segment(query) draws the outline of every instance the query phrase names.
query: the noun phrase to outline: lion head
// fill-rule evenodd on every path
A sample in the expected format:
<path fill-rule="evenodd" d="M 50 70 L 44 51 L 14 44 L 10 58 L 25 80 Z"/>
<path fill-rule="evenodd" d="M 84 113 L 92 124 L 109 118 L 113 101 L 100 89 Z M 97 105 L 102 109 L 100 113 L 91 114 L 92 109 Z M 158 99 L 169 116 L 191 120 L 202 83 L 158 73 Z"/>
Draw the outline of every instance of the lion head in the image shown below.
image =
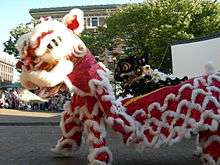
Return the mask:
<path fill-rule="evenodd" d="M 28 89 L 36 89 L 42 97 L 47 97 L 55 93 L 60 88 L 64 87 L 64 83 L 67 75 L 73 71 L 74 65 L 82 59 L 87 51 L 86 47 L 82 40 L 79 38 L 79 34 L 83 31 L 84 27 L 84 23 L 83 12 L 78 9 L 72 9 L 68 14 L 63 17 L 62 22 L 48 17 L 40 19 L 40 23 L 35 26 L 31 32 L 23 35 L 18 40 L 16 45 L 20 55 L 20 59 L 16 66 L 21 70 L 20 82 L 23 86 Z"/>

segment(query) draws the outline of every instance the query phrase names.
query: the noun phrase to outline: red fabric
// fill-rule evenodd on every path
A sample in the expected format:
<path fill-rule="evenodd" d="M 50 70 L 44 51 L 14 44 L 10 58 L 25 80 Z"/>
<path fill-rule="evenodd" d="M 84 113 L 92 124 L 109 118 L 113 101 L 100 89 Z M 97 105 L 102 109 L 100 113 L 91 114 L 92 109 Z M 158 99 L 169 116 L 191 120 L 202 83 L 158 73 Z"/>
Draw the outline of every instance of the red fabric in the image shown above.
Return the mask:
<path fill-rule="evenodd" d="M 136 99 L 137 98 L 132 98 L 124 100 L 122 101 L 123 105 L 127 108 L 127 112 L 130 116 L 131 115 L 137 110 L 142 109 L 146 112 L 145 113 L 150 115 L 151 117 L 155 117 L 156 119 L 161 120 L 161 117 L 163 112 L 161 112 L 161 107 L 164 106 L 164 103 L 167 103 L 167 107 L 165 111 L 176 111 L 178 106 L 179 106 L 180 101 L 184 100 L 191 101 L 192 93 L 192 89 L 188 88 L 184 88 L 184 89 L 181 93 L 180 97 L 177 101 L 176 97 L 180 91 L 179 90 L 182 86 L 189 83 L 189 84 L 193 84 L 194 79 L 191 79 L 181 84 L 174 86 L 165 87 L 140 97 Z M 218 114 L 218 108 L 212 100 L 208 100 L 205 110 L 210 110 L 216 114 Z M 198 105 L 203 106 L 206 96 L 205 94 L 201 93 L 200 93 L 196 96 L 195 101 L 195 103 L 200 104 Z M 194 119 L 197 123 L 200 119 L 201 117 L 201 113 L 198 109 L 193 109 L 190 117 Z M 183 105 L 180 110 L 180 113 L 186 115 L 189 110 L 189 109 L 188 105 Z M 212 86 L 220 87 L 220 83 L 217 81 L 213 80 Z M 155 105 L 156 106 L 153 106 L 150 112 L 147 108 L 153 103 L 158 103 L 159 107 Z M 165 98 L 170 94 L 174 94 L 175 98 L 169 98 L 167 102 L 165 102 Z M 199 88 L 204 90 L 207 91 L 205 85 L 199 82 Z M 215 95 L 212 95 L 217 99 L 219 99 L 219 93 L 217 92 L 211 92 Z M 212 119 L 206 118 L 205 123 L 211 124 Z M 167 119 L 169 124 L 173 121 L 171 119 Z M 183 123 L 180 119 L 177 124 L 181 124 Z M 207 76 L 202 77 L 207 81 Z M 140 119 L 137 120 L 142 122 L 144 122 Z"/>
<path fill-rule="evenodd" d="M 140 109 L 146 109 L 152 103 L 156 101 L 157 102 L 161 105 L 163 105 L 165 97 L 169 94 L 173 93 L 173 94 L 177 95 L 178 93 L 178 91 L 182 84 L 181 85 L 165 87 L 145 95 L 141 97 L 136 101 L 135 101 L 127 106 L 126 105 L 126 103 L 130 101 L 130 100 L 134 98 L 127 99 L 126 101 L 123 101 L 123 105 L 125 105 L 126 106 L 127 110 L 127 113 L 131 115 L 137 110 Z M 170 108 L 174 110 L 176 109 L 176 105 L 175 103 L 173 104 L 171 100 L 168 104 L 169 104 Z M 190 82 L 193 80 L 190 80 L 186 82 Z"/>
<path fill-rule="evenodd" d="M 141 124 L 144 124 L 146 119 L 147 119 L 146 115 L 139 114 L 135 116 L 135 120 L 139 121 Z"/>
<path fill-rule="evenodd" d="M 220 142 L 214 141 L 205 149 L 204 150 L 203 152 L 206 153 L 210 154 L 215 161 L 219 160 L 217 159 L 220 158 Z"/>
<path fill-rule="evenodd" d="M 94 129 L 96 128 L 92 127 L 91 126 L 90 130 L 96 138 L 100 139 L 101 133 L 102 132 L 100 132 Z"/>
<path fill-rule="evenodd" d="M 68 77 L 74 86 L 78 87 L 81 90 L 85 92 L 90 92 L 89 85 L 88 87 L 88 83 L 91 79 L 95 79 L 100 80 L 100 78 L 98 74 L 97 73 L 97 69 L 99 69 L 103 70 L 102 68 L 97 62 L 89 51 L 88 51 L 85 56 L 81 62 L 76 64 L 74 67 L 73 71 L 68 75 Z"/>
<path fill-rule="evenodd" d="M 70 144 L 65 144 L 64 143 L 63 148 L 65 148 L 68 149 L 66 148 L 71 149 L 72 147 L 72 145 Z"/>
<path fill-rule="evenodd" d="M 191 114 L 191 116 L 189 116 L 197 121 L 195 122 L 199 122 L 201 117 L 201 112 L 200 112 L 196 109 L 192 109 Z"/>
<path fill-rule="evenodd" d="M 104 162 L 104 161 L 108 163 L 109 159 L 109 154 L 106 152 L 101 152 L 101 153 L 97 155 L 95 159 L 98 160 L 99 160 L 103 162 Z"/>
<path fill-rule="evenodd" d="M 166 122 L 170 125 L 171 125 L 174 118 L 174 117 L 167 116 L 166 118 Z"/>
<path fill-rule="evenodd" d="M 150 144 L 154 145 L 153 140 L 158 137 L 153 133 L 159 131 L 159 134 L 166 138 L 170 137 L 170 129 L 173 133 L 171 139 L 174 140 L 178 138 L 182 138 L 185 133 L 186 133 L 185 129 L 193 129 L 197 126 L 194 122 L 199 122 L 203 121 L 201 119 L 204 115 L 201 114 L 205 111 L 209 111 L 210 114 L 216 114 L 220 115 L 218 109 L 213 100 L 219 101 L 220 92 L 216 91 L 211 91 L 212 95 L 207 94 L 207 87 L 211 84 L 201 83 L 200 80 L 207 82 L 207 76 L 203 76 L 199 81 L 195 78 L 187 81 L 179 85 L 162 88 L 148 94 L 139 97 L 123 100 L 123 105 L 127 108 L 126 112 L 130 115 L 132 115 L 138 110 L 142 109 L 146 113 L 135 114 L 135 119 L 143 125 L 148 122 L 149 128 L 144 129 L 144 134 L 146 139 Z M 220 156 L 220 141 L 213 141 L 207 148 L 203 148 L 204 152 L 210 154 L 216 162 Z M 216 135 L 220 137 L 220 128 L 215 132 L 207 131 L 200 133 L 202 141 L 206 142 L 210 136 Z M 209 116 L 205 116 L 204 120 L 203 124 L 206 124 L 213 128 L 213 120 L 216 120 Z M 220 88 L 220 82 L 212 79 L 212 86 Z M 181 127 L 184 129 L 180 132 L 173 132 L 175 127 Z M 200 107 L 205 107 L 202 111 L 199 108 L 198 110 L 196 105 L 200 105 Z M 196 97 L 191 97 L 193 92 Z M 117 127 L 118 131 L 123 128 Z M 176 114 L 186 115 L 184 116 L 180 116 Z M 192 109 L 191 105 L 194 106 Z M 196 100 L 191 100 L 193 98 Z M 173 113 L 178 111 L 178 113 Z M 188 120 L 193 119 L 195 120 Z"/>
<path fill-rule="evenodd" d="M 76 93 L 72 96 L 71 100 L 71 104 L 72 110 L 74 113 L 76 107 L 76 109 L 77 109 L 83 106 L 87 108 L 89 113 L 92 114 L 94 111 L 95 104 L 97 103 L 99 104 L 99 108 L 101 113 L 98 114 L 98 116 L 92 115 L 89 117 L 81 119 L 82 121 L 86 121 L 88 119 L 94 120 L 94 121 L 98 120 L 99 121 L 103 114 L 106 118 L 110 117 L 114 119 L 112 120 L 121 119 L 124 123 L 125 125 L 130 126 L 130 124 L 127 120 L 123 115 L 119 115 L 112 112 L 111 113 L 111 108 L 113 108 L 112 101 L 110 100 L 105 100 L 104 101 L 103 96 L 110 95 L 105 87 L 99 86 L 103 89 L 99 91 L 98 92 L 96 88 L 95 91 L 94 96 L 80 96 Z M 68 75 L 68 77 L 71 81 L 73 85 L 77 87 L 84 92 L 88 92 L 86 93 L 92 92 L 90 91 L 89 82 L 91 80 L 100 80 L 101 82 L 101 78 L 98 74 L 97 71 L 98 69 L 103 70 L 103 68 L 98 64 L 89 51 L 87 53 L 80 62 L 75 65 L 72 73 Z M 123 141 L 124 139 L 125 143 L 130 135 L 130 131 L 129 134 L 125 129 L 123 124 L 115 122 L 114 120 L 114 124 L 112 126 L 115 131 L 120 132 L 123 136 Z M 100 132 L 96 130 L 92 127 L 91 129 L 90 127 L 90 132 L 92 132 L 95 137 L 100 138 Z M 80 116 L 75 116 L 78 117 Z"/>
<path fill-rule="evenodd" d="M 79 23 L 77 19 L 77 16 L 74 16 L 73 19 L 72 19 L 67 22 L 67 28 L 68 28 L 72 30 L 74 30 L 78 28 L 79 27 Z"/>
<path fill-rule="evenodd" d="M 53 33 L 55 31 L 53 30 L 49 30 L 46 32 L 42 32 L 40 36 L 38 36 L 34 43 L 35 44 L 30 47 L 29 45 L 27 52 L 28 50 L 28 56 L 32 56 L 31 57 L 35 56 L 35 52 L 34 51 L 40 46 L 42 39 L 48 35 Z"/>
<path fill-rule="evenodd" d="M 147 138 L 150 143 L 151 143 L 154 137 L 154 135 L 153 135 L 148 131 L 150 130 L 145 130 L 144 133 L 145 137 Z"/>
<path fill-rule="evenodd" d="M 220 157 L 220 141 L 218 140 L 213 140 L 208 142 L 211 142 L 207 145 L 209 146 L 203 146 L 202 145 L 203 149 L 204 154 L 209 154 L 216 162 Z M 209 138 L 209 141 L 212 137 L 213 136 L 220 136 L 220 127 L 218 130 L 214 132 L 210 131 L 205 131 L 199 132 L 199 140 L 203 142 L 204 143 L 206 143 Z"/>
<path fill-rule="evenodd" d="M 170 134 L 169 129 L 164 127 L 161 129 L 161 133 L 167 138 Z"/>
<path fill-rule="evenodd" d="M 162 113 L 160 112 L 161 111 L 156 108 L 154 108 L 150 113 L 152 117 L 154 117 L 158 119 L 159 121 L 161 118 Z"/>
<path fill-rule="evenodd" d="M 220 128 L 217 129 L 219 130 L 214 132 L 212 131 L 203 131 L 199 132 L 199 138 L 205 140 L 205 141 L 211 136 L 216 135 L 220 136 Z"/>
<path fill-rule="evenodd" d="M 66 139 L 70 139 L 75 141 L 78 146 L 80 146 L 81 142 L 82 133 L 83 129 L 82 129 L 80 124 L 77 124 L 75 120 L 73 118 L 71 122 L 64 123 L 66 122 L 62 123 L 63 125 L 64 132 L 68 133 L 69 132 L 73 129 L 79 127 L 77 128 L 81 128 L 79 130 L 69 137 L 68 138 L 64 135 L 61 141 L 64 141 Z M 69 119 L 73 117 L 74 116 L 72 116 L 67 112 L 65 112 L 62 117 L 63 117 L 63 121 L 69 120 Z M 68 144 L 66 144 L 62 146 L 64 147 L 62 148 L 72 148 L 72 145 Z"/>
<path fill-rule="evenodd" d="M 25 64 L 23 62 L 19 60 L 16 64 L 16 69 L 22 69 L 22 66 Z"/>
<path fill-rule="evenodd" d="M 70 139 L 73 139 L 76 143 L 79 147 L 80 146 L 82 137 L 82 132 L 77 132 L 72 136 L 71 135 Z"/>
<path fill-rule="evenodd" d="M 104 139 L 103 138 L 102 142 L 97 143 L 93 143 L 93 148 L 99 148 L 105 146 L 106 146 L 106 140 Z"/>

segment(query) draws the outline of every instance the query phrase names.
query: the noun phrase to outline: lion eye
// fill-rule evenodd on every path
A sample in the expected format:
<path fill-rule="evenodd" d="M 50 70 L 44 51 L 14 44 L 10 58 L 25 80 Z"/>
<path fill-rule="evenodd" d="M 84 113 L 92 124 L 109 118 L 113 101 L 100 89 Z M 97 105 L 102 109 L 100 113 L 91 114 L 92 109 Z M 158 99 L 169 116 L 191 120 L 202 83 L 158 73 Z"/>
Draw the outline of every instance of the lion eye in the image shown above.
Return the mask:
<path fill-rule="evenodd" d="M 23 47 L 27 46 L 27 41 L 24 41 L 23 43 Z"/>
<path fill-rule="evenodd" d="M 57 36 L 58 39 L 61 43 L 62 40 L 60 36 Z"/>
<path fill-rule="evenodd" d="M 47 46 L 48 49 L 52 49 L 53 48 L 51 44 L 49 43 Z"/>
<path fill-rule="evenodd" d="M 56 45 L 54 46 L 58 46 L 58 44 L 56 40 L 54 39 L 52 39 L 52 42 Z"/>
<path fill-rule="evenodd" d="M 40 62 L 40 58 L 35 58 L 34 61 L 35 63 L 39 63 Z"/>
<path fill-rule="evenodd" d="M 57 36 L 57 37 L 51 40 L 51 41 L 47 46 L 48 49 L 53 49 L 55 47 L 59 46 L 59 44 L 62 40 L 60 36 Z"/>

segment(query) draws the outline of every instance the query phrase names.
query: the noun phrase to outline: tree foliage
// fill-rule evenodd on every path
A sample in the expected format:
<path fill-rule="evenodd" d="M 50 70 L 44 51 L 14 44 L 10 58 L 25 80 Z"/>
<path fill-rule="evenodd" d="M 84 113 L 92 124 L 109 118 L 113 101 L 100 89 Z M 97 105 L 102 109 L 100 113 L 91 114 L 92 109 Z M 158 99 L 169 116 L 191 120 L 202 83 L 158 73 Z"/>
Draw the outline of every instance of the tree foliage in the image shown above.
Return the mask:
<path fill-rule="evenodd" d="M 95 33 L 86 29 L 81 35 L 82 40 L 84 41 L 93 54 L 98 56 L 98 55 L 102 53 L 105 48 L 109 48 L 111 44 L 111 40 L 110 37 L 106 31 L 106 28 L 104 27 L 99 27 L 96 31 Z M 12 29 L 10 32 L 9 41 L 8 39 L 5 43 L 4 41 L 4 51 L 7 53 L 16 57 L 18 57 L 18 52 L 15 46 L 16 43 L 20 36 L 31 31 L 33 27 L 37 24 L 38 21 L 36 20 L 32 20 L 30 23 L 24 24 L 23 23 Z"/>
<path fill-rule="evenodd" d="M 106 27 L 98 27 L 96 30 L 96 32 L 91 32 L 93 31 L 86 30 L 82 33 L 80 37 L 84 41 L 86 45 L 94 55 L 95 56 L 99 56 L 107 47 L 107 49 L 111 47 L 112 43 L 111 35 L 108 33 Z"/>
<path fill-rule="evenodd" d="M 9 39 L 5 42 L 3 43 L 4 45 L 4 52 L 9 53 L 7 54 L 14 55 L 16 57 L 20 56 L 19 55 L 15 45 L 16 45 L 16 43 L 20 36 L 31 31 L 31 30 L 36 23 L 37 22 L 36 20 L 32 20 L 31 22 L 24 24 L 22 23 L 20 24 L 16 27 L 11 30 L 10 33 Z"/>
<path fill-rule="evenodd" d="M 127 46 L 133 49 L 130 54 L 136 55 L 143 54 L 144 49 L 147 49 L 150 54 L 149 61 L 153 68 L 161 67 L 160 69 L 165 72 L 171 72 L 171 60 L 170 51 L 171 50 L 167 49 L 170 44 L 177 40 L 191 39 L 195 37 L 199 37 L 210 34 L 215 33 L 220 31 L 220 11 L 219 4 L 214 2 L 202 0 L 145 0 L 145 2 L 141 4 L 131 4 L 126 7 L 120 8 L 112 15 L 107 19 L 107 28 L 108 32 L 115 37 L 123 38 Z"/>
<path fill-rule="evenodd" d="M 81 37 L 91 51 L 95 56 L 99 56 L 106 48 L 108 49 L 124 43 L 128 49 L 125 50 L 127 55 L 142 55 L 146 48 L 150 54 L 149 63 L 154 68 L 158 68 L 162 71 L 167 72 L 171 72 L 171 59 L 169 45 L 178 40 L 182 40 L 191 39 L 196 37 L 200 37 L 215 33 L 220 31 L 220 4 L 213 1 L 207 0 L 145 0 L 144 3 L 138 4 L 131 4 L 125 7 L 124 6 L 115 11 L 106 21 L 107 27 L 99 27 L 95 33 L 87 30 L 82 33 Z M 28 24 L 22 24 L 11 30 L 9 40 L 4 43 L 5 48 L 4 51 L 15 56 L 19 55 L 14 45 L 19 37 L 19 36 L 30 31 L 36 21 L 33 21 Z M 122 43 L 118 43 L 119 40 Z"/>

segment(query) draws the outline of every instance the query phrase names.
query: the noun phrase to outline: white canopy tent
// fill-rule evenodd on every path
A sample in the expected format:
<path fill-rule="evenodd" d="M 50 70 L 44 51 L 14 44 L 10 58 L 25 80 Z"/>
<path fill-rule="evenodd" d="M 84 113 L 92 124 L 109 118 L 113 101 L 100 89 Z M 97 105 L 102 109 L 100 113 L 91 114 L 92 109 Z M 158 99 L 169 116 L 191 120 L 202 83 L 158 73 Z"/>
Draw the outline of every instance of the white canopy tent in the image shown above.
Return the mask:
<path fill-rule="evenodd" d="M 220 34 L 216 34 L 215 36 L 185 41 L 176 43 L 171 46 L 172 57 L 173 73 L 174 76 L 181 77 L 188 76 L 189 78 L 201 75 L 205 73 L 205 71 L 204 67 L 209 61 L 212 62 L 216 70 L 220 70 Z"/>

